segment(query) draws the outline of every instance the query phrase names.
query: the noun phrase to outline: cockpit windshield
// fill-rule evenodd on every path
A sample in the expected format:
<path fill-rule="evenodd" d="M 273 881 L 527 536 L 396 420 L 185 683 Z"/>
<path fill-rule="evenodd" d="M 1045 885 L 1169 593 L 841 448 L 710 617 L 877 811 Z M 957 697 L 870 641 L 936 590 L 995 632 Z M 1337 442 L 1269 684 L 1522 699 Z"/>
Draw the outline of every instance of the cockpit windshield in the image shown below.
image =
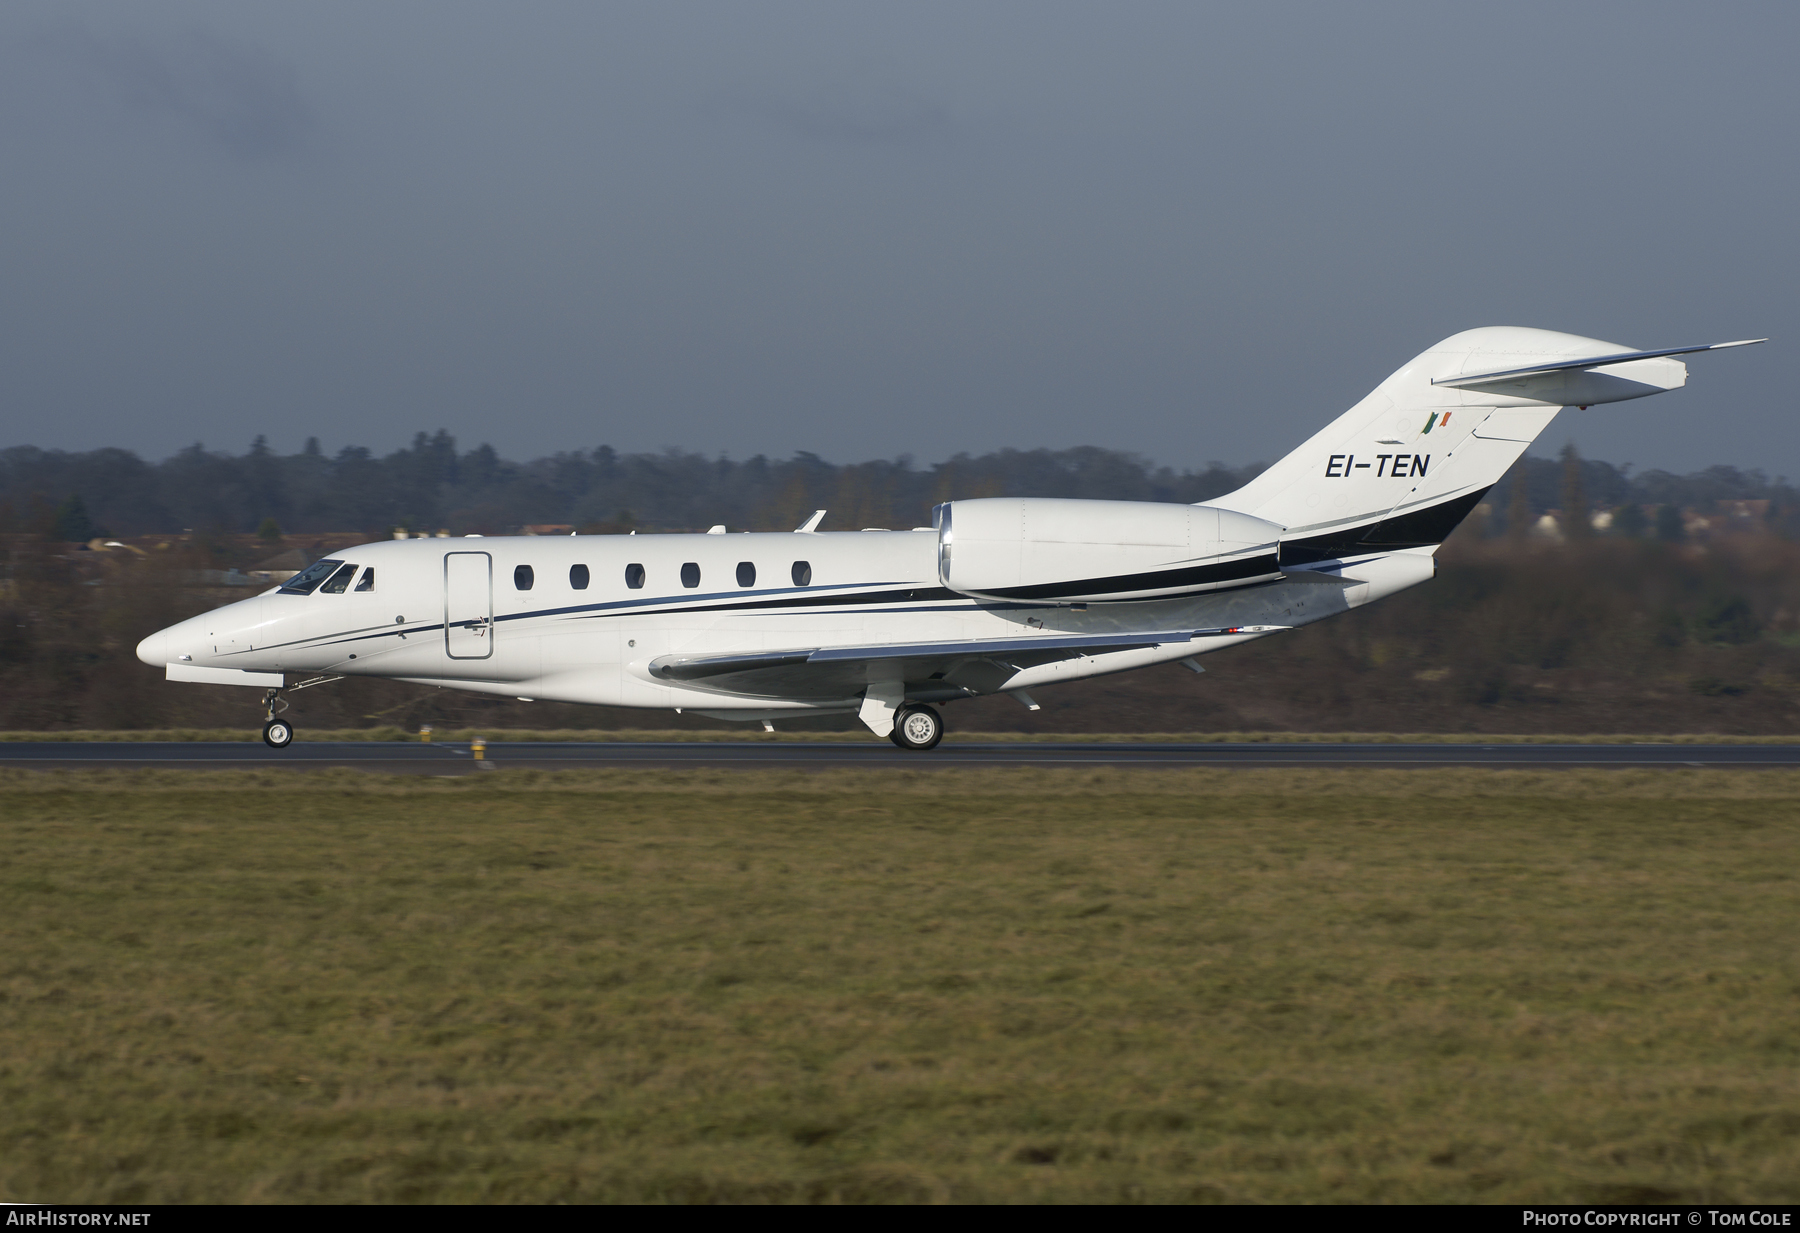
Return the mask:
<path fill-rule="evenodd" d="M 280 593 L 305 595 L 311 593 L 324 581 L 335 573 L 344 562 L 329 559 L 318 561 L 280 586 Z"/>
<path fill-rule="evenodd" d="M 345 592 L 357 571 L 358 567 L 353 564 L 343 564 L 320 589 L 320 593 L 340 594 Z"/>

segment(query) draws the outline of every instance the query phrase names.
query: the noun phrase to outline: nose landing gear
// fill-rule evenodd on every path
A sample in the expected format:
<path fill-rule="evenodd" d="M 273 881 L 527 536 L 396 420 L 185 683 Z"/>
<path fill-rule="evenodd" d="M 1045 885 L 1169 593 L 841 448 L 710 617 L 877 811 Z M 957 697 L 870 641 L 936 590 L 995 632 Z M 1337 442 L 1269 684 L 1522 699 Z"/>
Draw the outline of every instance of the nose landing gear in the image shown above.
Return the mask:
<path fill-rule="evenodd" d="M 285 692 L 290 692 L 343 679 L 341 675 L 316 677 L 291 686 L 266 690 L 263 699 L 265 722 L 262 732 L 265 743 L 275 749 L 283 749 L 290 745 L 294 738 L 294 729 L 291 724 L 279 717 L 280 712 L 285 711 L 290 704 L 280 696 Z"/>

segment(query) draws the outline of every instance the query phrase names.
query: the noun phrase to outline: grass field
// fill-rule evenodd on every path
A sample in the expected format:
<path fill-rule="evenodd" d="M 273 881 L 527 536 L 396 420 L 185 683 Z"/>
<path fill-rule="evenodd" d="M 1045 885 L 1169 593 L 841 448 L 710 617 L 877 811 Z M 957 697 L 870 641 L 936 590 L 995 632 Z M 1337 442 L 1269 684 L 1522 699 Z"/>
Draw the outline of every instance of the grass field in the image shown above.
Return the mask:
<path fill-rule="evenodd" d="M 441 780 L 318 772 L 0 772 L 0 1200 L 55 1201 L 1800 1201 L 1800 774 L 1777 771 L 1349 771 L 503 772 Z"/>

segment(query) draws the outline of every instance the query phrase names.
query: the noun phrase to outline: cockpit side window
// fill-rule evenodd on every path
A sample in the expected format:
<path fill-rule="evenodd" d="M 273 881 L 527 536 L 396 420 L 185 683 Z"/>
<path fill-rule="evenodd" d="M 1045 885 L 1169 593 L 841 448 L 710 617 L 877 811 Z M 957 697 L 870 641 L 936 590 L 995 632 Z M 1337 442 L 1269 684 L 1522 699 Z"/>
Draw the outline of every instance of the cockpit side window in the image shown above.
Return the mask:
<path fill-rule="evenodd" d="M 328 559 L 318 561 L 280 586 L 280 593 L 305 595 L 311 593 L 345 563 L 340 561 Z"/>
<path fill-rule="evenodd" d="M 372 566 L 365 570 L 354 588 L 355 592 L 373 592 L 375 583 L 375 571 Z"/>
<path fill-rule="evenodd" d="M 344 564 L 326 581 L 320 589 L 321 593 L 327 593 L 340 594 L 346 591 L 352 579 L 359 568 L 353 564 Z"/>

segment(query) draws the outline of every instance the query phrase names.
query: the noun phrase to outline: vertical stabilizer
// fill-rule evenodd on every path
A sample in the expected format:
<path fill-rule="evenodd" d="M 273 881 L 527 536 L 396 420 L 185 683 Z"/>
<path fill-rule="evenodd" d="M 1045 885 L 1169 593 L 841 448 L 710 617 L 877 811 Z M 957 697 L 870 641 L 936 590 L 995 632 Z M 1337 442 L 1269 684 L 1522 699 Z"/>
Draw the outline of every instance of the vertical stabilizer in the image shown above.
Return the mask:
<path fill-rule="evenodd" d="M 1246 486 L 1207 503 L 1283 525 L 1282 560 L 1286 564 L 1440 544 L 1564 407 L 1635 398 L 1684 386 L 1687 366 L 1663 353 L 1646 355 L 1602 340 L 1524 327 L 1486 327 L 1456 334 L 1418 356 L 1379 385 L 1375 391 Z"/>

